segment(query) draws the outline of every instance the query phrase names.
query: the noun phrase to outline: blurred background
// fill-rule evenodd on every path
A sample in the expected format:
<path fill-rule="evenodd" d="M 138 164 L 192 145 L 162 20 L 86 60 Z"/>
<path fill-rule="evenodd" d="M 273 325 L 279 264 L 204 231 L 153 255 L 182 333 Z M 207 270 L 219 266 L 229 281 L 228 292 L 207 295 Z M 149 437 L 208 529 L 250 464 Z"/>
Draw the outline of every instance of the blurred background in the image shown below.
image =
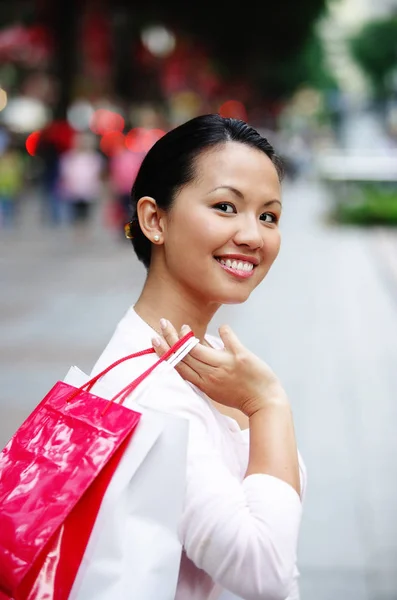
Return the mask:
<path fill-rule="evenodd" d="M 212 112 L 245 119 L 269 139 L 286 161 L 281 255 L 266 280 L 245 305 L 224 308 L 212 325 L 229 322 L 244 342 L 273 366 L 287 388 L 294 410 L 298 440 L 309 474 L 299 555 L 302 600 L 397 600 L 397 0 L 281 0 L 277 3 L 259 3 L 249 0 L 240 5 L 209 2 L 98 0 L 14 0 L 0 3 L 0 438 L 3 444 L 56 380 L 63 378 L 71 364 L 90 370 L 125 311 L 137 298 L 146 274 L 123 235 L 131 185 L 145 153 L 166 131 L 196 115 Z"/>

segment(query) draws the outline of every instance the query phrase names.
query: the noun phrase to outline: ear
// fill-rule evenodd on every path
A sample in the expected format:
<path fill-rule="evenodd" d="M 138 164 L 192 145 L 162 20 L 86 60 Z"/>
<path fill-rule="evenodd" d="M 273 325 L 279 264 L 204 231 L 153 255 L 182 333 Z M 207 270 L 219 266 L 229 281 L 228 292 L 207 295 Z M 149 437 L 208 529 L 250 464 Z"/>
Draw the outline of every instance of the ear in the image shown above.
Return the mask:
<path fill-rule="evenodd" d="M 159 244 L 163 242 L 163 212 L 157 205 L 156 201 L 152 198 L 148 196 L 141 197 L 137 204 L 137 213 L 141 229 L 144 234 L 152 243 Z"/>

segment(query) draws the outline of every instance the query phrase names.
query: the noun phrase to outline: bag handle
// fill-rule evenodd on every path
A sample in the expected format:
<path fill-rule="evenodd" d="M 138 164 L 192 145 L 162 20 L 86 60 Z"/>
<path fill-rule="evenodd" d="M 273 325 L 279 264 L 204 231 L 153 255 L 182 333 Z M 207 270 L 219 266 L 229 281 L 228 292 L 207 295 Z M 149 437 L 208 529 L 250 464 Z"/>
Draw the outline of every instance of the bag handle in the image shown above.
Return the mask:
<path fill-rule="evenodd" d="M 119 404 L 123 404 L 125 400 L 136 388 L 140 383 L 150 375 L 157 366 L 171 357 L 171 358 L 168 362 L 172 367 L 176 366 L 184 357 L 199 341 L 196 337 L 195 339 L 193 332 L 190 332 L 182 338 L 171 348 L 153 365 L 132 382 L 115 395 L 112 400 L 113 403 L 119 398 Z"/>
<path fill-rule="evenodd" d="M 135 390 L 138 385 L 151 374 L 154 369 L 169 358 L 172 357 L 170 361 L 171 366 L 174 366 L 200 341 L 194 337 L 194 333 L 190 331 L 173 345 L 168 351 L 143 373 L 130 383 L 113 397 L 109 404 L 114 402 L 120 397 L 119 403 L 122 404 L 130 393 Z M 117 366 L 128 360 L 146 355 L 156 353 L 152 347 L 138 352 L 128 355 L 117 360 L 74 391 L 66 400 L 68 402 L 72 401 L 81 391 L 85 391 L 89 392 L 98 381 L 100 379 Z"/>
<path fill-rule="evenodd" d="M 152 347 L 144 350 L 128 355 L 119 359 L 107 367 L 84 384 L 81 389 L 89 392 L 96 383 L 104 376 L 109 372 L 119 365 L 126 361 L 134 358 L 138 358 L 145 355 L 152 354 L 156 351 Z"/>

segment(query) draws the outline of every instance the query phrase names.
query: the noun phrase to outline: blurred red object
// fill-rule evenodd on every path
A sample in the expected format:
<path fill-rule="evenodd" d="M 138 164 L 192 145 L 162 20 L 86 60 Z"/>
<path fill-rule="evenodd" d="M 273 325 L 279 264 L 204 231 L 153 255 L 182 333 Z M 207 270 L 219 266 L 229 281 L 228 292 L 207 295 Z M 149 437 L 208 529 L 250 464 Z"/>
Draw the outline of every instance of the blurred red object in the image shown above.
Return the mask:
<path fill-rule="evenodd" d="M 54 148 L 56 152 L 61 153 L 71 149 L 74 145 L 75 131 L 69 124 L 67 121 L 62 120 L 58 120 L 52 122 L 42 130 L 39 138 L 38 151 L 43 146 Z"/>
<path fill-rule="evenodd" d="M 156 129 L 134 128 L 127 135 L 125 141 L 125 145 L 130 152 L 141 153 L 147 153 L 151 148 L 159 139 L 165 135 L 164 131 L 160 129 Z"/>
<path fill-rule="evenodd" d="M 28 136 L 26 140 L 25 145 L 27 151 L 31 156 L 35 156 L 40 139 L 41 135 L 41 131 L 36 131 L 34 132 L 33 132 Z"/>
<path fill-rule="evenodd" d="M 104 134 L 100 142 L 100 148 L 103 153 L 108 156 L 112 156 L 120 150 L 124 150 L 124 146 L 125 138 L 123 134 L 119 131 L 111 131 Z"/>
<path fill-rule="evenodd" d="M 90 124 L 90 128 L 95 134 L 103 135 L 109 132 L 122 132 L 124 128 L 125 122 L 123 117 L 119 114 L 113 111 L 106 109 L 97 109 L 93 115 Z"/>
<path fill-rule="evenodd" d="M 239 119 L 245 121 L 248 119 L 247 114 L 245 107 L 242 102 L 235 100 L 230 100 L 225 102 L 220 106 L 219 113 L 222 117 Z"/>
<path fill-rule="evenodd" d="M 25 27 L 21 25 L 15 25 L 10 27 L 5 28 L 0 31 L 0 56 L 2 60 L 16 61 L 28 65 L 37 65 L 48 60 L 53 50 L 53 41 L 49 29 L 41 25 L 34 25 L 30 27 Z"/>

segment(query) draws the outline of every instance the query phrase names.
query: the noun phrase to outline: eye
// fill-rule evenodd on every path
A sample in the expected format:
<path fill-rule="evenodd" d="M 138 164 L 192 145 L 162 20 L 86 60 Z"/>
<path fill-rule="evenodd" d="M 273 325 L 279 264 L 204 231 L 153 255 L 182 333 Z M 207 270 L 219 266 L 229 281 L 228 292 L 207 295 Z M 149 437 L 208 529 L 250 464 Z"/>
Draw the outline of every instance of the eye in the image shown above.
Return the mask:
<path fill-rule="evenodd" d="M 279 219 L 278 218 L 275 214 L 267 212 L 268 213 L 264 213 L 260 216 L 260 220 L 264 221 L 267 223 L 272 223 L 276 224 L 277 223 Z"/>
<path fill-rule="evenodd" d="M 233 205 L 234 204 L 222 202 L 224 203 L 219 203 L 214 206 L 214 208 L 223 212 L 230 214 L 236 213 L 237 212 L 235 206 Z"/>

